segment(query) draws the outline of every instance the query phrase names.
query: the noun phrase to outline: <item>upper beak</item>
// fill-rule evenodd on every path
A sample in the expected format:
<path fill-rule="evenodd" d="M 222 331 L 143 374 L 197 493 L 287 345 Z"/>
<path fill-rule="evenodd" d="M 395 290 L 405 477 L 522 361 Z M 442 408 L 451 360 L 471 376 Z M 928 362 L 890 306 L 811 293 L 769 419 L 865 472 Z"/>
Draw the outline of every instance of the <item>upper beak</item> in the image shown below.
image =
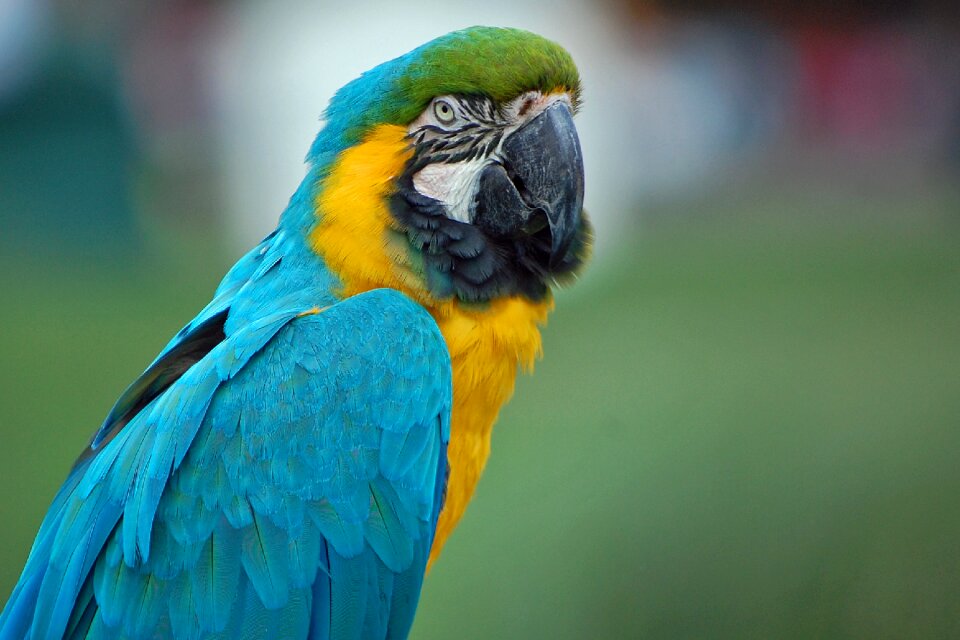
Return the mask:
<path fill-rule="evenodd" d="M 492 164 L 483 170 L 475 205 L 473 222 L 496 235 L 533 235 L 547 226 L 550 234 L 549 266 L 553 267 L 562 262 L 579 230 L 584 190 L 584 174 L 581 148 L 569 107 L 564 102 L 555 102 L 507 138 L 502 147 L 502 164 Z"/>

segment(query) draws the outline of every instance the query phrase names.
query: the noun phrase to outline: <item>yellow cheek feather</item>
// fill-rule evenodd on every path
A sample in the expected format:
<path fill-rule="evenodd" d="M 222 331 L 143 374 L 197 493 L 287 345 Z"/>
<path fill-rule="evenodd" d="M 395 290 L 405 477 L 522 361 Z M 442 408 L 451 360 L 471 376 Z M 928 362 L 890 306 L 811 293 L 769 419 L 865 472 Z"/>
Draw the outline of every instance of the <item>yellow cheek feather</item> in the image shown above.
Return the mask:
<path fill-rule="evenodd" d="M 338 274 L 343 285 L 342 296 L 346 298 L 377 287 L 388 287 L 404 290 L 413 289 L 418 292 L 415 298 L 419 300 L 425 292 L 408 269 L 402 268 L 404 247 L 391 243 L 387 229 L 394 227 L 385 199 L 394 189 L 393 184 L 411 155 L 404 128 L 384 124 L 371 132 L 362 143 L 343 152 L 324 181 L 316 202 L 319 220 L 311 235 L 311 244 L 324 258 L 328 267 Z"/>
<path fill-rule="evenodd" d="M 370 132 L 362 143 L 343 152 L 324 180 L 316 201 L 318 220 L 309 242 L 341 280 L 343 298 L 380 287 L 398 289 L 424 306 L 434 317 L 444 337 L 451 356 L 453 372 L 453 409 L 448 457 L 450 468 L 445 507 L 441 514 L 431 554 L 431 564 L 460 519 L 474 491 L 489 454 L 491 430 L 501 407 L 512 396 L 518 366 L 529 372 L 541 351 L 540 329 L 553 305 L 551 297 L 537 303 L 518 296 L 498 299 L 484 305 L 465 305 L 454 299 L 436 300 L 410 263 L 409 246 L 394 233 L 396 227 L 386 201 L 411 154 L 404 127 L 383 124 Z"/>

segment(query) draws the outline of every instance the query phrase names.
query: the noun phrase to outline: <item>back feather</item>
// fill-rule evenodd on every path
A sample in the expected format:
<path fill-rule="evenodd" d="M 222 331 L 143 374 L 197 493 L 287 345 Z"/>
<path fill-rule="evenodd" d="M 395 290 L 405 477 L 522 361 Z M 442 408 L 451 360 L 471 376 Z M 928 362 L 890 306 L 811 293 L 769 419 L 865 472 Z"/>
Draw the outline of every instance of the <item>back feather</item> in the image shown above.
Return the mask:
<path fill-rule="evenodd" d="M 397 292 L 378 289 L 323 310 L 296 307 L 261 318 L 228 334 L 174 380 L 164 363 L 183 363 L 183 353 L 198 354 L 224 326 L 221 311 L 185 334 L 133 385 L 108 420 L 97 449 L 77 463 L 43 524 L 23 574 L 0 619 L 0 638 L 260 638 L 269 637 L 331 639 L 405 638 L 411 624 L 442 499 L 451 400 L 449 355 L 430 315 Z"/>

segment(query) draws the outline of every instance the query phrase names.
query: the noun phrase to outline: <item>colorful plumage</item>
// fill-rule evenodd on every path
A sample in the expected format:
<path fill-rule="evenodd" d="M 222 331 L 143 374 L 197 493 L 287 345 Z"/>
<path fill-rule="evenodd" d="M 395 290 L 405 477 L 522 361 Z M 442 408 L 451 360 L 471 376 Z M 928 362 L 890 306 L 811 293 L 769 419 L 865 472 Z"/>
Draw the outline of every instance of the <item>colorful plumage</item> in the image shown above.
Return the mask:
<path fill-rule="evenodd" d="M 590 231 L 582 211 L 582 159 L 572 119 L 580 97 L 578 73 L 567 53 L 550 41 L 520 30 L 475 27 L 440 38 L 364 74 L 337 92 L 308 156 L 309 171 L 272 233 L 228 271 L 212 300 L 171 342 L 121 397 L 75 465 L 42 524 L 23 573 L 0 618 L 0 639 L 219 638 L 403 639 L 410 630 L 425 570 L 464 511 L 489 453 L 491 427 L 512 390 L 518 367 L 530 369 L 541 348 L 539 330 L 552 306 L 550 286 L 577 272 L 587 255 Z"/>

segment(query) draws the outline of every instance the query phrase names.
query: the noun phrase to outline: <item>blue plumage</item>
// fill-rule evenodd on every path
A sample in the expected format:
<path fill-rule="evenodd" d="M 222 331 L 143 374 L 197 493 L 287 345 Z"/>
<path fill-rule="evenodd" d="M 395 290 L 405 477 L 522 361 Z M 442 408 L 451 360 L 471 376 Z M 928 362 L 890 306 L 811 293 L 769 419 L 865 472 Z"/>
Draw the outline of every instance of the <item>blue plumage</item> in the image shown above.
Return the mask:
<path fill-rule="evenodd" d="M 0 618 L 0 638 L 338 638 L 403 638 L 411 624 L 442 498 L 451 397 L 450 357 L 432 317 L 397 291 L 376 290 L 339 302 L 315 282 L 330 278 L 319 261 L 309 266 L 318 274 L 310 287 L 289 272 L 310 257 L 302 241 L 280 231 L 270 236 L 228 273 L 209 306 L 171 342 L 118 402 L 54 501 L 16 588 Z"/>

